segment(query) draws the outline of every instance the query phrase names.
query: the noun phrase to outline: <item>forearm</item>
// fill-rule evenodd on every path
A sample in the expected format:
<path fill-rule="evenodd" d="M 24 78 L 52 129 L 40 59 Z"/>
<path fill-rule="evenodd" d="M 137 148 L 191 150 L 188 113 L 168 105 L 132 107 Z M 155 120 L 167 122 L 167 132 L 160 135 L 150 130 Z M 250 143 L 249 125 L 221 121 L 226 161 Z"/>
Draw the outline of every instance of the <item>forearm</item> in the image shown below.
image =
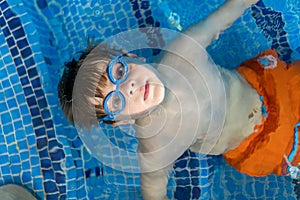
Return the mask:
<path fill-rule="evenodd" d="M 245 10 L 253 4 L 257 2 L 257 0 L 228 0 L 215 11 L 208 16 L 204 19 L 188 28 L 184 33 L 191 37 L 199 43 L 205 48 L 210 44 L 213 39 L 218 37 L 219 34 L 227 28 L 237 19 L 243 14 Z"/>
<path fill-rule="evenodd" d="M 151 172 L 143 173 L 142 172 L 140 176 L 141 180 L 141 187 L 144 200 L 166 200 L 168 199 L 166 195 L 167 190 L 167 186 L 170 170 L 171 172 L 172 166 L 171 164 L 170 166 L 166 167 L 166 168 Z"/>

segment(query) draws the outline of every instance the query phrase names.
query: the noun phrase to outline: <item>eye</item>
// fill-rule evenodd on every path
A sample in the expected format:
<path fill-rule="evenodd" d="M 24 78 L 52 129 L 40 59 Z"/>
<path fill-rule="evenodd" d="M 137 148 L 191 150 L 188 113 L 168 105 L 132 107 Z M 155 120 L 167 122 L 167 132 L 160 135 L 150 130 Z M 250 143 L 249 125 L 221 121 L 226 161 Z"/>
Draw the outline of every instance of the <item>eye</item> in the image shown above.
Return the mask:
<path fill-rule="evenodd" d="M 113 101 L 112 105 L 114 110 L 119 110 L 121 107 L 121 99 L 119 98 L 114 98 Z"/>
<path fill-rule="evenodd" d="M 113 75 L 116 80 L 120 80 L 124 77 L 125 73 L 125 67 L 120 63 L 116 63 L 114 66 L 113 71 Z"/>
<path fill-rule="evenodd" d="M 114 94 L 109 98 L 108 103 L 108 107 L 109 111 L 113 113 L 121 110 L 122 108 L 122 103 L 123 103 L 121 98 L 120 95 Z"/>

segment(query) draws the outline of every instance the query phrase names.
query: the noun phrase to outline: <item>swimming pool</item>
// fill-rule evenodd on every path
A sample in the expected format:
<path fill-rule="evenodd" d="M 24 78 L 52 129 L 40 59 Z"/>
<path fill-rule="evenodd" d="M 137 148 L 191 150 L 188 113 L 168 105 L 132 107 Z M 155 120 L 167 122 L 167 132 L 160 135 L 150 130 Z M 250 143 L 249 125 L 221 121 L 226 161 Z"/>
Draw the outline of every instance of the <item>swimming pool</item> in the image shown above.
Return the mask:
<path fill-rule="evenodd" d="M 94 159 L 84 147 L 75 130 L 67 121 L 58 105 L 57 86 L 64 63 L 79 55 L 86 45 L 88 35 L 100 41 L 109 36 L 129 29 L 147 26 L 165 27 L 177 30 L 186 27 L 205 16 L 221 4 L 224 0 L 211 0 L 200 3 L 196 0 L 189 1 L 189 5 L 183 0 L 178 1 L 130 0 L 125 1 L 107 0 L 0 0 L 0 53 L 0 114 L 1 118 L 0 149 L 0 185 L 11 183 L 21 184 L 35 192 L 42 199 L 141 199 L 138 174 L 115 170 L 106 166 Z M 259 52 L 269 48 L 275 48 L 282 59 L 288 62 L 300 58 L 299 20 L 300 4 L 297 0 L 279 0 L 269 1 L 263 0 L 251 8 L 209 47 L 208 51 L 216 63 L 229 68 L 233 68 L 243 61 L 254 56 Z M 175 199 L 293 199 L 300 198 L 299 184 L 288 177 L 269 176 L 260 178 L 249 177 L 239 173 L 226 164 L 221 156 L 205 156 L 187 151 L 176 163 L 173 174 L 170 179 L 167 194 Z M 117 131 L 115 138 L 119 138 Z M 179 15 L 180 21 L 176 20 Z"/>

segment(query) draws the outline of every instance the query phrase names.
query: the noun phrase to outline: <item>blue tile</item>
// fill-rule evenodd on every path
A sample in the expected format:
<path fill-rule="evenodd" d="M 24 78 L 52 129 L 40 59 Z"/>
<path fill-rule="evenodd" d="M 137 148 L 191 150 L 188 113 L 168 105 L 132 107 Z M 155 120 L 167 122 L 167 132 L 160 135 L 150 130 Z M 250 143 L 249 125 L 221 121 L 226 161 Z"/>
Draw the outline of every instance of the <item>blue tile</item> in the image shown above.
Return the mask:
<path fill-rule="evenodd" d="M 141 9 L 145 9 L 143 10 L 149 9 L 150 5 L 150 2 L 147 0 L 145 0 L 141 2 Z"/>
<path fill-rule="evenodd" d="M 2 146 L 0 146 L 0 154 L 6 153 L 7 151 L 6 147 Z"/>
<path fill-rule="evenodd" d="M 43 138 L 38 138 L 37 141 L 37 149 L 44 149 L 42 148 L 47 147 L 48 143 L 47 138 L 45 137 L 41 137 Z"/>
<path fill-rule="evenodd" d="M 36 68 L 32 68 L 28 70 L 28 74 L 30 78 L 34 78 L 34 77 L 38 76 L 38 73 Z M 31 54 L 31 51 L 30 52 Z"/>
<path fill-rule="evenodd" d="M 34 88 L 37 87 L 41 86 L 40 78 L 38 77 L 34 79 L 31 81 L 31 82 Z M 43 99 L 41 100 L 39 101 L 46 101 Z"/>
<path fill-rule="evenodd" d="M 17 55 L 18 53 L 18 49 L 16 47 L 12 47 L 13 46 L 15 45 L 15 41 L 14 41 L 13 37 L 10 37 L 6 39 L 8 46 L 13 48 L 10 49 L 10 51 L 11 51 L 13 56 Z"/>
<path fill-rule="evenodd" d="M 261 183 L 257 181 L 254 186 L 255 186 L 255 196 L 261 197 L 259 196 L 264 196 L 264 187 L 263 183 Z"/>
<path fill-rule="evenodd" d="M 4 113 L 1 118 L 1 123 L 2 125 L 10 123 L 12 121 L 11 117 L 9 113 Z"/>
<path fill-rule="evenodd" d="M 66 186 L 62 186 L 58 188 L 60 189 L 59 190 L 61 194 L 64 193 L 66 193 Z M 58 181 L 57 181 L 58 183 L 60 182 Z M 63 181 L 62 183 L 64 183 Z"/>
<path fill-rule="evenodd" d="M 34 91 L 37 98 L 42 97 L 44 97 L 44 91 L 41 89 L 35 89 Z"/>
<path fill-rule="evenodd" d="M 45 159 L 49 157 L 49 154 L 48 149 L 44 148 L 46 149 L 40 150 L 39 151 L 39 156 L 41 159 Z"/>
<path fill-rule="evenodd" d="M 5 21 L 4 17 L 0 17 L 0 26 L 2 27 L 6 25 L 6 21 Z"/>
<path fill-rule="evenodd" d="M 55 138 L 56 137 L 55 132 L 54 130 L 47 130 L 47 134 L 48 138 Z"/>
<path fill-rule="evenodd" d="M 25 171 L 26 170 L 31 169 L 31 166 L 29 161 L 25 161 L 25 163 L 23 160 L 22 167 Z M 29 156 L 24 157 L 26 156 L 22 156 L 22 158 L 28 158 Z M 21 155 L 24 155 L 25 152 L 22 152 Z M 27 152 L 26 152 L 27 154 L 29 153 Z"/>
<path fill-rule="evenodd" d="M 23 88 L 25 96 L 29 96 L 29 95 L 33 94 L 33 91 L 31 86 L 27 86 L 29 87 L 25 87 Z"/>
<path fill-rule="evenodd" d="M 13 74 L 16 73 L 16 69 L 14 65 L 12 64 L 7 64 L 6 67 L 7 71 L 9 74 Z"/>
<path fill-rule="evenodd" d="M 66 157 L 65 156 L 65 155 L 63 150 L 61 149 L 57 149 L 59 150 L 55 150 L 57 151 L 53 153 L 50 153 L 51 159 L 53 161 L 58 161 Z"/>
<path fill-rule="evenodd" d="M 46 0 L 37 0 L 38 7 L 41 9 L 43 9 L 47 7 L 48 6 Z"/>
<path fill-rule="evenodd" d="M 10 64 L 12 61 L 12 57 L 9 55 L 8 55 L 3 58 L 4 64 Z M 4 72 L 6 73 L 6 70 L 1 71 Z M 0 75 L 3 76 L 3 75 L 4 74 Z"/>
<path fill-rule="evenodd" d="M 37 156 L 31 156 L 30 159 L 32 167 L 33 166 L 39 166 L 39 157 Z M 39 167 L 35 167 L 38 169 L 39 169 Z"/>
<path fill-rule="evenodd" d="M 28 146 L 25 140 L 21 141 L 18 141 L 18 146 L 20 150 L 27 150 L 28 148 Z M 24 156 L 29 154 L 28 153 L 27 151 L 25 155 L 22 155 L 23 158 Z M 20 137 L 23 139 L 25 137 Z M 19 138 L 17 137 L 16 137 L 17 139 Z M 27 157 L 28 156 L 24 157 L 27 158 Z M 23 135 L 25 136 L 25 134 Z"/>
<path fill-rule="evenodd" d="M 16 66 L 18 66 L 22 64 L 22 59 L 19 57 L 13 59 Z"/>
<path fill-rule="evenodd" d="M 53 193 L 58 191 L 57 186 L 56 188 L 56 183 L 53 181 L 49 181 L 51 180 L 47 181 L 44 182 L 45 188 L 46 193 Z"/>
<path fill-rule="evenodd" d="M 175 192 L 174 195 L 176 198 L 177 199 L 191 199 L 191 195 L 189 191 L 188 193 L 189 189 L 184 188 L 180 187 L 177 187 Z"/>
<path fill-rule="evenodd" d="M 10 170 L 9 166 L 2 166 L 1 169 L 2 174 L 5 175 L 10 175 L 11 174 L 11 170 Z M 5 180 L 5 179 L 4 178 L 4 180 Z"/>
<path fill-rule="evenodd" d="M 57 163 L 53 162 L 52 165 L 54 170 L 56 171 L 60 171 L 61 169 L 61 167 L 59 163 Z M 67 177 L 70 179 L 72 179 L 76 177 L 76 174 L 74 177 L 70 176 Z M 52 160 L 52 159 L 51 158 L 51 160 Z"/>
<path fill-rule="evenodd" d="M 26 38 L 24 39 L 18 40 L 17 43 L 18 48 L 21 49 L 26 48 L 24 47 L 29 46 L 29 44 Z"/>
<path fill-rule="evenodd" d="M 6 174 L 8 175 L 3 175 L 3 180 L 5 180 L 5 183 L 13 183 L 13 179 L 11 175 L 12 174 Z"/>
<path fill-rule="evenodd" d="M 10 78 L 11 83 L 14 85 L 19 83 L 19 77 L 16 75 L 12 75 Z"/>
<path fill-rule="evenodd" d="M 11 163 L 15 163 L 19 164 L 21 161 L 19 156 L 17 155 L 12 155 L 14 156 L 10 156 L 9 159 Z M 12 169 L 11 167 L 13 173 L 15 174 L 20 173 L 21 169 L 22 168 L 18 165 L 17 164 L 15 168 L 14 169 L 12 165 Z"/>
<path fill-rule="evenodd" d="M 0 134 L 0 143 L 6 144 L 5 143 L 5 139 L 3 134 Z M 5 149 L 6 149 L 6 145 L 0 145 L 0 148 Z"/>
<path fill-rule="evenodd" d="M 20 107 L 21 114 L 22 112 L 24 114 L 29 112 L 28 107 L 25 105 L 21 106 Z M 23 103 L 24 101 L 23 97 L 24 99 L 23 95 L 22 98 L 20 95 L 19 98 L 17 95 L 19 104 Z M 30 118 L 29 121 L 31 121 Z M 26 124 L 28 124 L 27 122 Z"/>
<path fill-rule="evenodd" d="M 12 33 L 15 39 L 16 37 L 16 39 L 19 38 L 26 36 L 25 35 L 25 33 L 22 27 L 18 28 L 18 29 L 13 31 Z"/>
<path fill-rule="evenodd" d="M 146 10 L 148 11 L 145 11 L 144 15 L 147 17 L 150 17 L 152 15 L 151 10 Z"/>
<path fill-rule="evenodd" d="M 27 102 L 30 108 L 31 107 L 37 105 L 36 98 L 33 96 L 27 98 Z M 26 76 L 26 80 L 25 78 L 22 83 L 22 78 L 21 80 L 22 84 L 25 83 L 27 83 L 28 80 Z M 23 84 L 25 85 L 27 85 L 27 84 Z"/>
<path fill-rule="evenodd" d="M 53 128 L 53 121 L 51 120 L 47 120 L 45 121 L 44 122 L 44 123 L 47 129 Z"/>
<path fill-rule="evenodd" d="M 150 16 L 146 18 L 146 23 L 149 24 L 154 24 L 154 20 L 152 16 Z"/>
<path fill-rule="evenodd" d="M 7 144 L 11 144 L 15 142 L 15 139 L 14 134 L 11 134 L 6 136 L 6 140 Z M 9 149 L 12 150 L 13 150 L 13 148 Z M 15 151 L 15 153 L 16 153 L 16 152 Z"/>
<path fill-rule="evenodd" d="M 0 77 L 2 80 L 2 84 L 3 88 L 7 88 L 10 87 L 10 82 L 6 79 L 4 80 L 6 72 L 6 71 L 3 70 L 3 72 L 2 70 L 0 74 L 3 74 L 0 76 L 4 75 L 2 76 L 4 77 Z"/>
<path fill-rule="evenodd" d="M 32 117 L 40 115 L 40 112 L 38 107 L 32 107 L 34 108 L 30 108 L 30 112 Z M 25 94 L 26 96 L 26 93 Z"/>
<path fill-rule="evenodd" d="M 10 109 L 13 108 L 18 107 L 17 103 L 15 99 L 11 99 L 7 101 L 8 106 Z"/>
<path fill-rule="evenodd" d="M 6 98 L 13 97 L 14 95 L 14 93 L 12 89 L 11 88 L 7 88 L 4 92 Z"/>
<path fill-rule="evenodd" d="M 16 94 L 21 93 L 23 91 L 20 83 L 15 85 L 14 86 L 14 90 Z M 22 95 L 18 95 L 17 98 L 17 99 L 19 100 L 20 100 L 22 99 L 18 99 L 20 97 L 18 96 L 22 96 Z M 19 102 L 20 102 L 20 101 L 17 101 Z"/>
<path fill-rule="evenodd" d="M 22 178 L 23 182 L 27 182 L 31 181 L 31 176 L 30 172 L 26 172 L 26 171 L 22 173 Z"/>
<path fill-rule="evenodd" d="M 35 63 L 34 59 L 31 57 L 25 60 L 25 65 L 28 69 L 31 65 L 32 67 Z"/>
<path fill-rule="evenodd" d="M 22 58 L 25 59 L 30 56 L 32 55 L 32 53 L 31 48 L 27 47 L 27 48 L 21 51 Z"/>
<path fill-rule="evenodd" d="M 35 190 L 43 190 L 43 184 L 44 186 L 42 179 L 38 178 L 34 178 L 36 179 L 33 179 L 33 185 Z M 33 176 L 37 175 L 38 177 L 39 173 L 32 173 Z M 35 169 L 34 167 L 33 172 Z M 38 171 L 40 170 L 37 168 L 35 168 L 39 170 Z"/>
<path fill-rule="evenodd" d="M 40 108 L 44 108 L 47 107 L 47 103 L 46 99 L 43 98 L 43 99 L 38 100 L 38 104 Z"/>
<path fill-rule="evenodd" d="M 46 198 L 47 200 L 56 200 L 59 199 L 59 195 L 57 193 L 56 194 L 51 194 L 51 193 L 46 195 Z M 47 186 L 50 186 L 50 184 L 47 185 Z M 46 184 L 45 184 L 46 185 Z"/>
<path fill-rule="evenodd" d="M 6 19 L 7 20 L 15 16 L 15 15 L 12 11 L 11 9 L 7 9 L 4 13 L 4 16 Z"/>
<path fill-rule="evenodd" d="M 17 29 L 15 28 L 20 28 L 21 24 L 20 19 L 16 17 L 17 18 L 14 18 L 8 21 L 9 28 L 12 30 Z M 23 32 L 22 36 L 25 36 L 25 33 Z M 17 36 L 16 38 L 18 38 Z M 11 13 L 11 10 L 10 11 Z"/>
<path fill-rule="evenodd" d="M 12 117 L 15 121 L 13 122 L 15 129 L 23 128 L 22 127 L 23 125 L 21 120 L 17 120 L 20 119 L 21 116 L 19 110 L 16 109 L 11 111 Z"/>
<path fill-rule="evenodd" d="M 54 180 L 54 175 L 53 170 L 44 170 L 42 171 L 43 177 L 45 180 L 49 179 L 50 180 Z"/>
<path fill-rule="evenodd" d="M 14 131 L 14 129 L 12 125 L 13 124 L 5 124 L 7 125 L 3 125 L 4 134 L 5 133 L 10 133 Z"/>
<path fill-rule="evenodd" d="M 41 111 L 42 117 L 43 119 L 47 119 L 51 117 L 51 115 L 49 111 L 50 110 L 43 110 Z"/>
<path fill-rule="evenodd" d="M 43 121 L 41 117 L 36 117 L 32 119 L 33 126 L 36 127 L 43 125 Z"/>
<path fill-rule="evenodd" d="M 11 35 L 11 33 L 9 29 L 9 28 L 6 27 L 2 29 L 3 32 L 5 37 L 7 37 Z"/>
<path fill-rule="evenodd" d="M 3 171 L 3 168 L 6 169 L 6 166 L 9 170 L 8 166 L 4 165 L 7 164 L 8 160 L 8 155 L 4 154 L 2 154 L 1 156 L 0 163 L 1 167 L 2 165 L 1 169 L 3 174 L 7 174 Z"/>
<path fill-rule="evenodd" d="M 20 78 L 21 84 L 24 86 L 29 84 L 29 79 L 26 77 L 22 77 L 24 78 Z"/>
<path fill-rule="evenodd" d="M 29 146 L 32 146 L 30 145 L 36 144 L 36 139 L 34 135 L 33 134 L 34 130 L 33 132 L 32 126 L 27 126 L 29 127 L 25 127 L 26 132 L 26 136 L 28 143 Z M 30 150 L 29 150 L 32 155 L 38 154 L 37 153 L 37 152 L 35 148 L 30 148 Z"/>
<path fill-rule="evenodd" d="M 9 145 L 8 148 L 8 152 L 11 154 L 18 154 L 19 153 L 15 144 L 11 144 L 13 145 Z M 14 140 L 13 138 L 13 142 L 15 142 L 15 138 Z M 13 137 L 14 138 L 14 134 Z"/>
<path fill-rule="evenodd" d="M 41 158 L 41 166 L 42 168 L 46 168 L 46 169 L 51 167 L 52 165 L 52 164 L 51 160 L 47 158 L 43 158 L 42 160 Z"/>

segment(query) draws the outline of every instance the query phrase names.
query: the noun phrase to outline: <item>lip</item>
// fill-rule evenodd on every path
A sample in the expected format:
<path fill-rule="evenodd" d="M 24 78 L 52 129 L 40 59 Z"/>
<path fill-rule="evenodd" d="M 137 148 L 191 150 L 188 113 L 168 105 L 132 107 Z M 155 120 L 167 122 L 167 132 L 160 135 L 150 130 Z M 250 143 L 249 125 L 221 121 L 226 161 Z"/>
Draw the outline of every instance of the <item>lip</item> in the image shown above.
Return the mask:
<path fill-rule="evenodd" d="M 150 86 L 148 82 L 147 81 L 144 87 L 144 101 L 147 100 L 148 96 L 149 96 L 149 92 Z"/>

